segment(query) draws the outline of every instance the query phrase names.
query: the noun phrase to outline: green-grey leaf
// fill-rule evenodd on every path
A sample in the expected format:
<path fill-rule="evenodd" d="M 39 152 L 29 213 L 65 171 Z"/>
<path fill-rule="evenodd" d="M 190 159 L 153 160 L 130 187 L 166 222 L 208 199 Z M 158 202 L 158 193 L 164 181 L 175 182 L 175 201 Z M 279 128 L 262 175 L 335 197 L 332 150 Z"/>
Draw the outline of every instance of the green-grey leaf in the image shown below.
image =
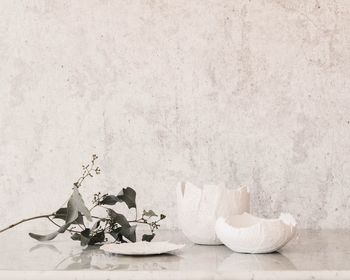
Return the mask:
<path fill-rule="evenodd" d="M 29 236 L 39 241 L 47 241 L 52 240 L 60 233 L 57 231 L 54 232 L 46 235 L 41 235 L 33 233 L 29 233 Z"/>
<path fill-rule="evenodd" d="M 82 216 L 79 220 L 79 213 L 85 216 L 89 221 L 93 221 L 92 220 L 90 212 L 85 205 L 83 200 L 77 188 L 75 186 L 73 189 L 73 193 L 68 201 L 66 210 L 62 208 L 57 211 L 58 213 L 57 218 L 62 218 L 63 213 L 66 211 L 65 221 L 67 222 L 56 231 L 47 235 L 42 235 L 31 233 L 29 233 L 30 237 L 31 237 L 39 241 L 46 241 L 53 240 L 59 234 L 65 232 L 72 223 L 82 223 Z M 55 217 L 56 219 L 56 214 Z"/>
<path fill-rule="evenodd" d="M 61 219 L 65 221 L 66 221 L 67 217 L 67 208 L 65 207 L 63 207 L 59 209 L 54 213 L 54 219 Z M 84 225 L 84 221 L 83 217 L 79 211 L 78 213 L 78 218 L 71 224 L 77 224 Z"/>
<path fill-rule="evenodd" d="M 83 246 L 85 246 L 89 244 L 91 238 L 90 235 L 90 230 L 91 229 L 87 228 L 81 232 L 81 239 L 80 239 L 82 247 Z"/>
<path fill-rule="evenodd" d="M 113 210 L 111 209 L 107 209 L 107 212 L 111 219 L 112 223 L 116 223 L 123 227 L 130 227 L 130 225 L 125 216 L 121 214 L 117 213 Z"/>
<path fill-rule="evenodd" d="M 123 201 L 116 196 L 114 195 L 108 195 L 99 203 L 102 205 L 114 205 L 118 202 L 122 202 Z"/>
<path fill-rule="evenodd" d="M 105 241 L 105 235 L 104 231 L 100 231 L 98 232 L 91 237 L 89 242 L 88 245 L 95 245 L 97 243 L 101 243 Z"/>
<path fill-rule="evenodd" d="M 100 225 L 100 220 L 98 220 L 93 226 L 91 229 L 91 231 L 95 231 Z"/>
<path fill-rule="evenodd" d="M 61 226 L 58 230 L 52 233 L 45 235 L 41 235 L 33 233 L 29 233 L 29 236 L 39 241 L 46 241 L 53 240 L 57 235 L 66 231 L 66 230 L 70 225 L 64 224 L 66 225 Z"/>
<path fill-rule="evenodd" d="M 121 227 L 118 228 L 110 232 L 110 234 L 116 241 L 121 242 L 123 241 L 122 235 L 120 233 Z"/>
<path fill-rule="evenodd" d="M 76 240 L 80 241 L 81 239 L 81 234 L 76 232 L 76 234 L 75 232 L 72 236 L 71 234 L 71 238 L 72 240 Z"/>
<path fill-rule="evenodd" d="M 143 214 L 144 216 L 153 217 L 157 217 L 158 216 L 153 210 L 145 211 L 144 209 Z"/>
<path fill-rule="evenodd" d="M 104 231 L 100 231 L 96 233 L 94 233 L 88 228 L 84 230 L 78 235 L 80 235 L 80 239 L 78 239 L 78 236 L 75 237 L 77 238 L 76 240 L 80 240 L 82 246 L 90 245 L 94 245 L 97 243 L 101 243 L 105 241 L 105 235 Z M 73 239 L 73 236 L 72 237 Z"/>
<path fill-rule="evenodd" d="M 129 209 L 132 208 L 136 208 L 136 194 L 135 190 L 129 187 L 125 188 L 124 187 L 117 196 L 117 198 L 126 203 Z"/>
<path fill-rule="evenodd" d="M 120 234 L 132 242 L 136 242 L 136 225 L 129 227 L 122 227 L 120 231 Z"/>
<path fill-rule="evenodd" d="M 54 214 L 54 217 L 53 218 L 59 219 L 66 220 L 67 212 L 67 208 L 65 207 L 61 207 L 63 208 L 59 208 Z"/>
<path fill-rule="evenodd" d="M 67 211 L 66 224 L 72 223 L 78 218 L 79 214 L 79 212 L 83 215 L 90 221 L 92 221 L 91 215 L 89 210 L 88 209 L 85 205 L 80 193 L 76 187 L 73 188 L 73 193 L 70 198 L 67 205 Z"/>
<path fill-rule="evenodd" d="M 152 240 L 155 236 L 154 232 L 153 234 L 144 234 L 142 237 L 142 241 L 144 241 L 151 242 Z"/>

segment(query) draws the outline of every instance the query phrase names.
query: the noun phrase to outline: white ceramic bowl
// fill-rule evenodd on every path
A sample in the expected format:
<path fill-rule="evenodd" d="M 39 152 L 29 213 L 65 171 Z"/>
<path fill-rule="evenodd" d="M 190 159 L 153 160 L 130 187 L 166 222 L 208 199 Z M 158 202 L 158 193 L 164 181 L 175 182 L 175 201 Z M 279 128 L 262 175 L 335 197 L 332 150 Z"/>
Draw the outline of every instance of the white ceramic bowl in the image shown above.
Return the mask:
<path fill-rule="evenodd" d="M 250 204 L 250 194 L 248 188 L 244 187 L 237 189 L 232 189 L 226 188 L 223 184 L 219 185 L 211 185 L 207 184 L 200 188 L 189 182 L 182 182 L 177 185 L 178 214 L 179 225 L 184 234 L 188 239 L 197 244 L 214 245 L 222 244 L 220 240 L 217 237 L 215 231 L 215 225 L 216 221 L 220 216 L 229 218 L 233 215 L 241 214 L 245 212 L 249 212 Z"/>
<path fill-rule="evenodd" d="M 232 216 L 228 219 L 227 219 L 221 217 L 217 220 L 215 228 L 217 236 L 227 247 L 236 252 L 245 253 L 268 253 L 276 251 L 288 243 L 293 237 L 296 231 L 296 220 L 289 214 L 282 213 L 278 219 L 265 219 L 257 217 L 247 213 L 244 214 Z"/>

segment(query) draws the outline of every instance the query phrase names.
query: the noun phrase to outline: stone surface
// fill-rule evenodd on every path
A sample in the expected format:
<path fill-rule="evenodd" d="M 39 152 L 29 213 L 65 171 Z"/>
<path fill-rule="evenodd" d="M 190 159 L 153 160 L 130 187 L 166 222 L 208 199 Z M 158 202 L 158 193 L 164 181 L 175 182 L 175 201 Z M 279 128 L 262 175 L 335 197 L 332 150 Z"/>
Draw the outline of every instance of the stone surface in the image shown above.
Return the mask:
<path fill-rule="evenodd" d="M 0 236 L 0 279 L 109 279 L 350 279 L 350 264 L 349 260 L 350 244 L 350 230 L 336 231 L 326 230 L 322 231 L 306 230 L 301 231 L 298 236 L 277 253 L 267 254 L 243 254 L 235 253 L 224 246 L 210 246 L 196 245 L 186 240 L 180 232 L 160 231 L 155 240 L 169 240 L 175 243 L 186 243 L 185 248 L 173 255 L 134 257 L 112 255 L 97 248 L 83 249 L 78 243 L 61 236 L 56 240 L 43 244 L 31 239 L 23 232 L 15 230 Z"/>
<path fill-rule="evenodd" d="M 62 205 L 70 194 L 72 182 L 80 175 L 80 167 L 94 153 L 98 153 L 103 173 L 92 183 L 88 183 L 82 191 L 88 194 L 99 191 L 118 192 L 121 186 L 134 185 L 138 193 L 140 207 L 154 207 L 167 214 L 166 227 L 176 229 L 175 186 L 179 180 L 188 179 L 197 184 L 223 181 L 234 187 L 246 184 L 252 192 L 254 214 L 276 218 L 281 211 L 293 213 L 302 228 L 350 228 L 349 194 L 350 174 L 350 2 L 346 0 L 236 1 L 106 1 L 32 1 L 2 0 L 0 4 L 0 85 L 1 93 L 0 116 L 0 174 L 1 212 L 0 228 L 18 219 L 47 212 Z M 30 228 L 40 226 L 34 222 Z"/>

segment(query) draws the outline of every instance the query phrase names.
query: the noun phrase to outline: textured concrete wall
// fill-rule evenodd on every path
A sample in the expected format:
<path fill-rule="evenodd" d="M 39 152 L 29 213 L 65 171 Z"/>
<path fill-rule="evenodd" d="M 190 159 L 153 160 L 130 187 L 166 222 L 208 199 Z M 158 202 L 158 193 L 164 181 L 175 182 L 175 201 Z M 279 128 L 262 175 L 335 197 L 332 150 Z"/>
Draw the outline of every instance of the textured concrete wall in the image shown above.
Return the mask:
<path fill-rule="evenodd" d="M 94 152 L 99 155 L 102 174 L 87 183 L 83 191 L 91 200 L 91 193 L 99 191 L 118 192 L 121 186 L 134 185 L 138 193 L 140 208 L 151 206 L 168 214 L 167 227 L 176 228 L 176 206 L 174 186 L 178 180 L 189 179 L 196 183 L 225 181 L 232 187 L 247 185 L 252 189 L 253 213 L 274 217 L 281 211 L 289 211 L 295 215 L 302 227 L 317 228 L 350 227 L 350 78 L 350 1 L 300 1 L 184 1 L 21 1 L 0 1 L 0 214 L 0 226 L 23 217 L 45 213 L 61 205 L 69 195 L 72 183 L 80 174 L 80 168 Z"/>

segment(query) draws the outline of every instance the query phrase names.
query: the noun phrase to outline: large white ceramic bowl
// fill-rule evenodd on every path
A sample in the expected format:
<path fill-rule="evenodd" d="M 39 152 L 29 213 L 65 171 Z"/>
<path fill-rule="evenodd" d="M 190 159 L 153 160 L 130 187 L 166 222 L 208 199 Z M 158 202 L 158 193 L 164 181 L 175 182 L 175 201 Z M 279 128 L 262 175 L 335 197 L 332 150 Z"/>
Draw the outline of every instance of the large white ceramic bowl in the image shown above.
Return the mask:
<path fill-rule="evenodd" d="M 179 225 L 184 234 L 188 239 L 197 244 L 214 245 L 222 244 L 220 240 L 217 237 L 215 231 L 215 225 L 216 221 L 220 216 L 229 218 L 233 215 L 241 214 L 245 212 L 249 212 L 250 204 L 250 194 L 248 188 L 244 187 L 237 189 L 232 189 L 226 188 L 223 184 L 219 185 L 211 185 L 207 184 L 200 188 L 189 182 L 182 182 L 177 185 L 178 214 Z"/>

